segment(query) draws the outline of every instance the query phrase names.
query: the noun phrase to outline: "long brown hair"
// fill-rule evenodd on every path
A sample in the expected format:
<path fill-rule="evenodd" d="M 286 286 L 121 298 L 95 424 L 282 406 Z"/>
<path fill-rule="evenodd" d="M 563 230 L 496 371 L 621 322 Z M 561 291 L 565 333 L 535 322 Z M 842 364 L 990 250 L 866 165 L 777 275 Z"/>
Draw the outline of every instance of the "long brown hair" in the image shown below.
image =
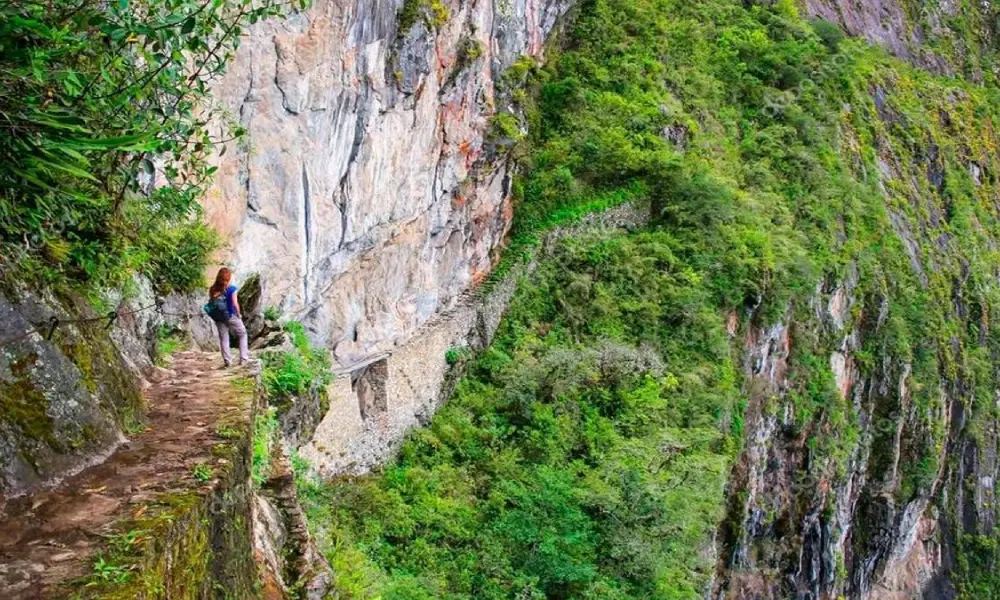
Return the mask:
<path fill-rule="evenodd" d="M 215 297 L 223 294 L 229 285 L 232 275 L 232 271 L 228 268 L 221 268 L 218 273 L 215 282 L 211 287 L 209 291 L 210 297 Z"/>

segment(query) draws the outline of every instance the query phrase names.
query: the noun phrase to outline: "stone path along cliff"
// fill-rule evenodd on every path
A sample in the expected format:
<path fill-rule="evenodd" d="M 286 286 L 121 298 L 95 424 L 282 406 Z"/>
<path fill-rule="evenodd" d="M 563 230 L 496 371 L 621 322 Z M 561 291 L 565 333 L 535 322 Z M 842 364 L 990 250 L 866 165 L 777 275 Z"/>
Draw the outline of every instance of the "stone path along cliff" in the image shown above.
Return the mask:
<path fill-rule="evenodd" d="M 145 429 L 124 442 L 108 459 L 69 478 L 54 488 L 8 501 L 0 510 L 0 598 L 11 600 L 63 597 L 71 592 L 90 589 L 86 583 L 138 577 L 137 573 L 109 564 L 103 576 L 94 573 L 95 562 L 106 555 L 110 546 L 127 544 L 138 555 L 155 534 L 155 530 L 127 529 L 140 520 L 178 507 L 177 498 L 207 497 L 219 477 L 228 470 L 231 461 L 221 449 L 233 438 L 248 432 L 253 402 L 253 382 L 246 377 L 254 374 L 245 369 L 221 370 L 216 355 L 197 352 L 182 352 L 175 355 L 170 369 L 158 372 L 157 381 L 145 393 L 147 408 Z M 171 523 L 168 515 L 161 521 Z"/>

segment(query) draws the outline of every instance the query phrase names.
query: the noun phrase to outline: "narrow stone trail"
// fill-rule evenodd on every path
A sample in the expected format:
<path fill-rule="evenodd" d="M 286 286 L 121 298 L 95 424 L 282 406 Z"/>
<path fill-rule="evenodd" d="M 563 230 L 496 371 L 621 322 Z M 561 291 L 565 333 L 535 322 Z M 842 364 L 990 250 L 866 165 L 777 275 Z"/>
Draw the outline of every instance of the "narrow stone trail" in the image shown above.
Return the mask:
<path fill-rule="evenodd" d="M 226 469 L 226 459 L 213 454 L 213 448 L 225 440 L 219 433 L 248 431 L 253 394 L 235 380 L 252 374 L 248 369 L 221 369 L 217 356 L 193 351 L 177 353 L 169 370 L 159 372 L 159 381 L 146 390 L 146 429 L 122 444 L 108 459 L 69 478 L 57 487 L 12 500 L 0 509 L 0 600 L 62 598 L 91 572 L 96 559 L 122 524 L 139 517 L 160 500 L 183 491 L 207 495 L 212 489 L 212 480 L 201 482 L 194 476 L 195 465 L 206 464 L 216 472 Z"/>

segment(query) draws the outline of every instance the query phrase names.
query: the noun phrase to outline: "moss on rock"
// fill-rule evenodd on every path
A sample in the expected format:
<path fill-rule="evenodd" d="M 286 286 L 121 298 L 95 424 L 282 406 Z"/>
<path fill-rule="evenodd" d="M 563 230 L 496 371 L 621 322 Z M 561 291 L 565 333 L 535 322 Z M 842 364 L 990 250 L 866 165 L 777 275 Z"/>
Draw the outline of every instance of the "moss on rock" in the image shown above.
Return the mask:
<path fill-rule="evenodd" d="M 27 354 L 19 357 L 10 363 L 11 380 L 0 379 L 0 423 L 16 428 L 26 439 L 22 441 L 22 451 L 27 452 L 27 440 L 36 440 L 58 449 L 59 443 L 54 433 L 52 418 L 47 414 L 48 402 L 44 394 L 32 380 L 30 375 L 32 367 L 37 364 L 37 354 Z"/>
<path fill-rule="evenodd" d="M 258 570 L 253 558 L 251 525 L 249 519 L 253 487 L 250 482 L 250 434 L 245 422 L 240 425 L 238 436 L 212 447 L 212 454 L 225 460 L 216 462 L 227 466 L 218 472 L 210 492 L 195 487 L 166 492 L 133 512 L 133 518 L 118 524 L 105 549 L 95 560 L 93 573 L 72 585 L 73 592 L 77 598 L 110 600 L 153 599 L 190 599 L 213 598 L 239 600 L 256 597 Z"/>

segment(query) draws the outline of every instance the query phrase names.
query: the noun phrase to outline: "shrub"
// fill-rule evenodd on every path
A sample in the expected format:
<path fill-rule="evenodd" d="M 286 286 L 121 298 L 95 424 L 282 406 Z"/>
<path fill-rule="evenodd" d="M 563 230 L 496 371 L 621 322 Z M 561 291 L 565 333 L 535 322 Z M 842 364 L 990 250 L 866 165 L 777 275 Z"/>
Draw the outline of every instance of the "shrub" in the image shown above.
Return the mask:
<path fill-rule="evenodd" d="M 174 292 L 190 292 L 201 289 L 204 284 L 204 274 L 211 253 L 219 247 L 219 240 L 217 234 L 194 215 L 200 215 L 200 211 L 194 211 L 192 216 L 183 222 L 165 226 L 162 221 L 152 224 L 152 234 L 139 240 L 142 254 L 145 258 L 145 264 L 139 265 L 139 271 L 149 278 L 159 294 L 164 295 Z"/>
<path fill-rule="evenodd" d="M 258 487 L 264 484 L 270 476 L 272 460 L 272 445 L 275 441 L 279 425 L 275 408 L 268 408 L 256 416 L 253 425 L 251 444 L 251 480 Z"/>
<path fill-rule="evenodd" d="M 161 324 L 157 331 L 154 363 L 160 366 L 164 366 L 171 355 L 184 347 L 186 341 L 184 332 Z"/>
<path fill-rule="evenodd" d="M 324 350 L 313 348 L 301 323 L 292 321 L 285 324 L 284 328 L 291 340 L 293 349 L 285 351 L 268 351 L 261 354 L 263 366 L 262 379 L 266 393 L 273 404 L 283 411 L 297 398 L 310 394 L 321 394 L 325 399 L 325 389 L 332 380 L 331 364 L 328 352 Z"/>
<path fill-rule="evenodd" d="M 397 15 L 398 31 L 401 36 L 405 34 L 422 19 L 429 29 L 435 29 L 444 25 L 450 18 L 450 10 L 439 0 L 405 0 Z"/>
<path fill-rule="evenodd" d="M 493 116 L 490 121 L 491 125 L 490 131 L 488 135 L 489 139 L 501 145 L 513 145 L 524 138 L 524 134 L 521 129 L 521 124 L 517 117 L 511 113 L 501 112 Z"/>
<path fill-rule="evenodd" d="M 470 65 L 480 58 L 485 54 L 485 47 L 483 43 L 470 37 L 463 37 L 459 43 L 457 51 L 457 68 L 460 70 Z"/>
<path fill-rule="evenodd" d="M 308 392 L 313 384 L 314 376 L 305 359 L 300 353 L 288 351 L 286 352 L 270 352 L 263 354 L 264 369 L 263 374 L 263 381 L 269 397 L 276 400 L 285 400 Z"/>
<path fill-rule="evenodd" d="M 215 471 L 210 465 L 203 463 L 197 463 L 192 470 L 192 474 L 196 481 L 200 483 L 206 483 L 212 480 L 215 476 Z"/>
<path fill-rule="evenodd" d="M 464 347 L 460 348 L 453 347 L 448 349 L 445 354 L 446 363 L 449 365 L 454 365 L 469 358 L 471 354 L 470 350 Z"/>
<path fill-rule="evenodd" d="M 830 52 L 837 52 L 840 44 L 845 36 L 842 30 L 838 25 L 823 19 L 812 19 L 810 23 L 814 31 Z"/>
<path fill-rule="evenodd" d="M 1000 577 L 996 568 L 1000 565 L 1000 545 L 996 537 L 966 534 L 960 537 L 957 544 L 956 587 L 962 600 L 978 598 L 988 598 L 995 597 L 997 590 L 1000 590 Z"/>
<path fill-rule="evenodd" d="M 275 306 L 268 306 L 264 311 L 263 315 L 266 321 L 276 322 L 280 320 L 283 314 L 280 308 Z"/>

